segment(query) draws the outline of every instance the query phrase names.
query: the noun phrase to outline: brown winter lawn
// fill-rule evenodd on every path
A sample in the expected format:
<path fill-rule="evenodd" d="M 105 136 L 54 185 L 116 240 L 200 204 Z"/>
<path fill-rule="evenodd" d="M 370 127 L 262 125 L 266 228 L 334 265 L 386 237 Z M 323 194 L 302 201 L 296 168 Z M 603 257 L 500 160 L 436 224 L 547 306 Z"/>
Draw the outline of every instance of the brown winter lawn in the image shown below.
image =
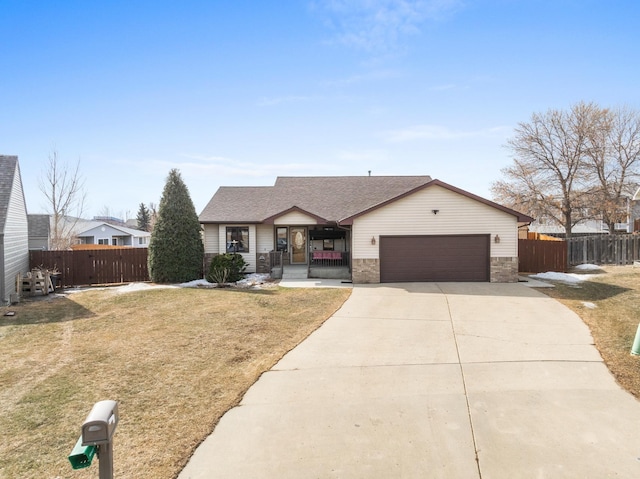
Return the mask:
<path fill-rule="evenodd" d="M 640 399 L 640 356 L 632 356 L 630 352 L 640 320 L 640 268 L 629 266 L 605 266 L 587 281 L 572 286 L 556 282 L 554 289 L 541 289 L 539 290 L 558 300 L 576 312 L 590 328 L 596 346 L 610 370 L 620 385 Z M 585 272 L 592 275 L 593 271 Z"/>
<path fill-rule="evenodd" d="M 183 467 L 196 446 L 211 432 L 222 414 L 237 403 L 252 383 L 340 307 L 350 294 L 349 289 L 287 289 L 275 287 L 259 290 L 217 289 L 151 289 L 118 294 L 116 289 L 90 290 L 60 298 L 25 302 L 11 307 L 0 307 L 0 315 L 10 310 L 16 313 L 14 317 L 0 316 L 0 478 L 79 478 L 98 477 L 97 459 L 89 470 L 72 470 L 67 457 L 80 434 L 80 426 L 95 402 L 106 399 L 118 400 L 120 420 L 114 439 L 114 476 L 118 478 L 174 478 Z"/>

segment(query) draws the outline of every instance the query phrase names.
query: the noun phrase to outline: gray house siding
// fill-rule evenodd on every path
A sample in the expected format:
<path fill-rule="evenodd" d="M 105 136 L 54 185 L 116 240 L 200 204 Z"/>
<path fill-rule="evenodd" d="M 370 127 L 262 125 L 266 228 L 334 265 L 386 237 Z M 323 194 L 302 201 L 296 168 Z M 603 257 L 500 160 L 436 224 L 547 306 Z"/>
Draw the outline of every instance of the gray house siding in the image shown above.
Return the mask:
<path fill-rule="evenodd" d="M 11 295 L 16 293 L 16 278 L 19 273 L 26 273 L 29 267 L 28 244 L 28 228 L 26 208 L 19 168 L 16 157 L 0 157 L 0 165 L 4 173 L 0 187 L 4 190 L 0 201 L 4 202 L 1 227 L 2 255 L 2 269 L 3 273 L 0 291 L 0 299 L 5 302 L 9 301 Z"/>

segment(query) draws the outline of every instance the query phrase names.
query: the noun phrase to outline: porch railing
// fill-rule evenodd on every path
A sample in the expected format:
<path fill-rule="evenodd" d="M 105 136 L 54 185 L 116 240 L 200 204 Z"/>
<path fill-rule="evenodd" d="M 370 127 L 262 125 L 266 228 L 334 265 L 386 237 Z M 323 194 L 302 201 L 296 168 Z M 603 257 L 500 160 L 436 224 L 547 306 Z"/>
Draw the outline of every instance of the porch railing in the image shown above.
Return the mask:
<path fill-rule="evenodd" d="M 333 251 L 311 251 L 310 266 L 319 267 L 349 266 L 349 252 Z"/>
<path fill-rule="evenodd" d="M 281 268 L 283 265 L 283 255 L 282 251 L 272 251 L 268 254 L 270 254 L 270 268 L 279 267 Z"/>

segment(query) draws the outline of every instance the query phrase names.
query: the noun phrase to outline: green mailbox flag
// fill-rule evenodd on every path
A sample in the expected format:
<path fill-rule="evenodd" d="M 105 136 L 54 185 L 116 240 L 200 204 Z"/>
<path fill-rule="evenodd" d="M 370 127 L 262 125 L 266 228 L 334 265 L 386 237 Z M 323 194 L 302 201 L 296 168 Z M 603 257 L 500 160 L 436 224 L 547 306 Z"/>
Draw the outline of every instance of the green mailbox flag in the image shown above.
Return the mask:
<path fill-rule="evenodd" d="M 90 466 L 93 458 L 96 452 L 96 445 L 82 446 L 82 436 L 80 436 L 70 455 L 68 457 L 69 460 L 73 469 L 80 469 L 85 468 Z"/>

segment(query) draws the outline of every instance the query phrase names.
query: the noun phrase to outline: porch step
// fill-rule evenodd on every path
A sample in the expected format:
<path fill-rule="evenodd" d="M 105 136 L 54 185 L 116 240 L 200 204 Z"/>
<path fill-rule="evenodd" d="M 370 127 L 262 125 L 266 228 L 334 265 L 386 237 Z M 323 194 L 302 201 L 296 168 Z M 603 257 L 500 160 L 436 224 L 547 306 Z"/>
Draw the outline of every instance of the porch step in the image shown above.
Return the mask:
<path fill-rule="evenodd" d="M 306 271 L 304 272 L 295 271 L 293 272 L 287 272 L 285 268 L 285 270 L 283 273 L 282 278 L 283 280 L 302 279 L 307 279 L 308 275 Z"/>
<path fill-rule="evenodd" d="M 282 275 L 282 279 L 286 280 L 303 279 L 308 279 L 308 271 L 306 266 L 297 266 L 285 265 L 283 269 Z"/>

